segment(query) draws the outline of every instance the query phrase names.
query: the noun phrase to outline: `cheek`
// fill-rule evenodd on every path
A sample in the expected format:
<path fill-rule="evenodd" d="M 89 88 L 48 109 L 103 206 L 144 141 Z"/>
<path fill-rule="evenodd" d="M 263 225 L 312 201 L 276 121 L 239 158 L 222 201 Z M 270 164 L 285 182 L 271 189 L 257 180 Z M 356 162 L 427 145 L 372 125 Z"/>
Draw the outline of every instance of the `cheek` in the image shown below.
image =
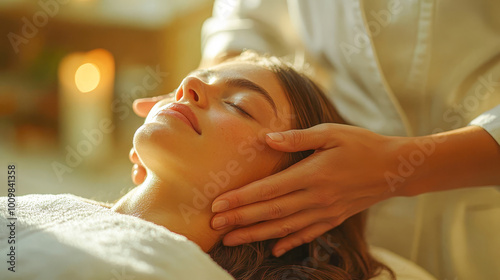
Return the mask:
<path fill-rule="evenodd" d="M 225 170 L 226 175 L 231 175 L 232 179 L 229 188 L 232 189 L 236 188 L 269 175 L 281 158 L 283 154 L 270 148 L 264 141 L 265 133 L 269 132 L 269 129 L 265 129 L 258 125 L 242 119 L 232 117 L 214 116 L 213 121 L 217 124 L 212 132 L 215 145 L 213 155 L 216 162 L 213 166 L 218 166 L 219 170 Z"/>
<path fill-rule="evenodd" d="M 241 155 L 238 151 L 238 146 L 245 142 L 255 134 L 255 127 L 244 120 L 227 114 L 214 114 L 210 116 L 213 127 L 210 131 L 210 133 L 207 133 L 206 138 L 212 147 L 212 151 L 217 154 L 221 158 L 225 158 L 237 160 L 240 160 Z"/>

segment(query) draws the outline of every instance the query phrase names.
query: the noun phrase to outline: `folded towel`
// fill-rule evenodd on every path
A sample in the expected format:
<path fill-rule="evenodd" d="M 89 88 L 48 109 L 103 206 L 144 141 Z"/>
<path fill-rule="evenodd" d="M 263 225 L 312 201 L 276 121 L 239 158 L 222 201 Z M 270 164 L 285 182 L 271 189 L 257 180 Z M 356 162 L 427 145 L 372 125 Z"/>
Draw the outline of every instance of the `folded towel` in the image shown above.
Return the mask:
<path fill-rule="evenodd" d="M 0 198 L 0 258 L 1 262 L 0 279 L 48 279 L 52 280 L 67 279 L 139 280 L 146 279 L 171 279 L 182 280 L 205 279 L 209 280 L 218 279 L 224 280 L 233 278 L 196 245 L 185 237 L 172 232 L 165 228 L 135 217 L 119 214 L 100 206 L 88 203 L 76 196 L 66 194 L 62 195 L 27 195 L 16 198 L 15 216 L 17 220 L 8 219 L 12 215 L 7 211 L 7 197 Z M 9 263 L 10 255 L 15 252 L 15 262 Z M 9 240 L 15 240 L 15 244 L 9 244 Z M 13 251 L 10 246 L 15 246 Z"/>

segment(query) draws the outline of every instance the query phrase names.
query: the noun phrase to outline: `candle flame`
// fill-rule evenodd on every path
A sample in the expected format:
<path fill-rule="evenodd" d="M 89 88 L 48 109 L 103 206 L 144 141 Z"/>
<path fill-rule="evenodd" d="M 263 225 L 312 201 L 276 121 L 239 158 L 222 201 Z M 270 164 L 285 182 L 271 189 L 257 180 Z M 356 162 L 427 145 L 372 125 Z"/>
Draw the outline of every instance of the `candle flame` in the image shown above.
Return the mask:
<path fill-rule="evenodd" d="M 77 70 L 75 74 L 75 82 L 77 87 L 80 92 L 86 93 L 91 91 L 95 89 L 98 85 L 100 81 L 100 73 L 99 69 L 95 64 L 91 63 L 85 63 L 80 66 Z"/>

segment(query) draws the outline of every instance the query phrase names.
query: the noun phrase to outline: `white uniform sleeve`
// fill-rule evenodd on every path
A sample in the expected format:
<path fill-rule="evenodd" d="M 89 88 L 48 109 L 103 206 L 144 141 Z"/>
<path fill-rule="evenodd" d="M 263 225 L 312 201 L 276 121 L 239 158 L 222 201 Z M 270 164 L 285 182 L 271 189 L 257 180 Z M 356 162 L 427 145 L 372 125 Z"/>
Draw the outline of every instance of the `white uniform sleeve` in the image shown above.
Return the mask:
<path fill-rule="evenodd" d="M 285 43 L 286 39 L 288 33 L 293 32 L 290 23 L 286 0 L 259 1 L 227 0 L 218 0 L 214 2 L 213 16 L 205 21 L 202 28 L 202 54 L 204 59 L 212 58 L 226 51 L 241 51 L 245 49 L 251 49 L 260 52 L 269 52 L 276 55 L 284 55 L 290 52 L 290 43 Z"/>
<path fill-rule="evenodd" d="M 470 122 L 469 125 L 476 125 L 481 127 L 485 129 L 497 142 L 500 146 L 500 104 L 492 109 L 482 114 Z"/>
<path fill-rule="evenodd" d="M 481 127 L 485 129 L 496 141 L 500 146 L 500 104 L 492 109 L 482 114 L 470 122 L 469 125 L 476 125 Z M 500 191 L 500 185 L 496 188 Z"/>

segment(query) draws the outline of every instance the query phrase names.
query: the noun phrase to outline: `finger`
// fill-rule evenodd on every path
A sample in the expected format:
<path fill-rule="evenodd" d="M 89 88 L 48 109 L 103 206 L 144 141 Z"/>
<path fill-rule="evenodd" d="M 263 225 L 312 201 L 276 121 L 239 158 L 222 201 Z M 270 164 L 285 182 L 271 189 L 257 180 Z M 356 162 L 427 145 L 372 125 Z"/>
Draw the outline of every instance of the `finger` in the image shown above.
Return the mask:
<path fill-rule="evenodd" d="M 335 129 L 341 127 L 341 125 L 335 124 L 321 124 L 305 129 L 296 129 L 280 132 L 267 133 L 266 138 L 266 143 L 272 148 L 280 151 L 289 152 L 293 152 L 310 150 L 327 149 L 332 148 L 337 146 L 336 139 L 334 138 L 335 134 Z"/>
<path fill-rule="evenodd" d="M 310 202 L 315 198 L 311 196 L 308 197 L 308 193 L 301 190 L 300 190 L 281 196 L 271 200 L 258 203 L 251 204 L 215 215 L 212 220 L 211 224 L 213 229 L 218 230 L 222 229 L 228 226 L 237 225 L 247 225 L 266 220 L 270 220 L 284 217 L 310 207 Z"/>
<path fill-rule="evenodd" d="M 253 203 L 271 199 L 300 189 L 307 188 L 310 183 L 310 177 L 314 171 L 309 164 L 310 159 L 306 158 L 300 162 L 293 165 L 284 170 L 257 181 L 251 183 L 240 188 L 224 193 L 215 199 L 212 204 L 212 212 L 220 212 L 229 210 L 234 208 Z"/>
<path fill-rule="evenodd" d="M 290 250 L 303 244 L 311 242 L 328 231 L 343 223 L 348 218 L 368 208 L 367 205 L 373 205 L 375 201 L 370 198 L 362 198 L 353 201 L 349 204 L 352 208 L 340 207 L 344 209 L 344 213 L 335 217 L 328 218 L 327 220 L 310 225 L 279 240 L 274 246 L 272 251 L 274 256 L 278 257 Z M 323 210 L 328 213 L 336 212 L 334 206 Z"/>
<path fill-rule="evenodd" d="M 133 105 L 133 110 L 138 116 L 142 117 L 146 117 L 151 110 L 154 105 L 161 100 L 172 96 L 169 94 L 165 94 L 167 95 L 163 95 L 149 98 L 142 98 L 134 100 Z"/>
<path fill-rule="evenodd" d="M 268 221 L 260 223 L 247 227 L 236 229 L 226 234 L 223 239 L 224 246 L 235 246 L 247 243 L 271 239 L 284 237 L 310 225 L 315 221 L 321 220 L 323 219 L 318 217 L 324 217 L 324 210 L 320 209 L 313 209 L 299 212 L 286 217 L 285 218 Z"/>
<path fill-rule="evenodd" d="M 132 163 L 136 164 L 140 164 L 141 163 L 135 150 L 135 148 L 131 148 L 130 152 L 129 153 L 129 159 Z"/>
<path fill-rule="evenodd" d="M 145 169 L 141 166 L 135 163 L 132 169 L 132 180 L 135 185 L 139 185 L 143 183 L 145 180 L 147 173 Z"/>
<path fill-rule="evenodd" d="M 289 251 L 303 244 L 310 243 L 315 239 L 322 235 L 326 232 L 334 228 L 331 223 L 324 222 L 316 223 L 304 228 L 281 239 L 273 246 L 272 252 L 274 256 L 279 257 Z"/>
<path fill-rule="evenodd" d="M 152 108 L 159 100 L 156 96 L 155 98 L 145 98 L 134 100 L 133 105 L 133 111 L 140 117 L 146 117 L 151 110 Z"/>

